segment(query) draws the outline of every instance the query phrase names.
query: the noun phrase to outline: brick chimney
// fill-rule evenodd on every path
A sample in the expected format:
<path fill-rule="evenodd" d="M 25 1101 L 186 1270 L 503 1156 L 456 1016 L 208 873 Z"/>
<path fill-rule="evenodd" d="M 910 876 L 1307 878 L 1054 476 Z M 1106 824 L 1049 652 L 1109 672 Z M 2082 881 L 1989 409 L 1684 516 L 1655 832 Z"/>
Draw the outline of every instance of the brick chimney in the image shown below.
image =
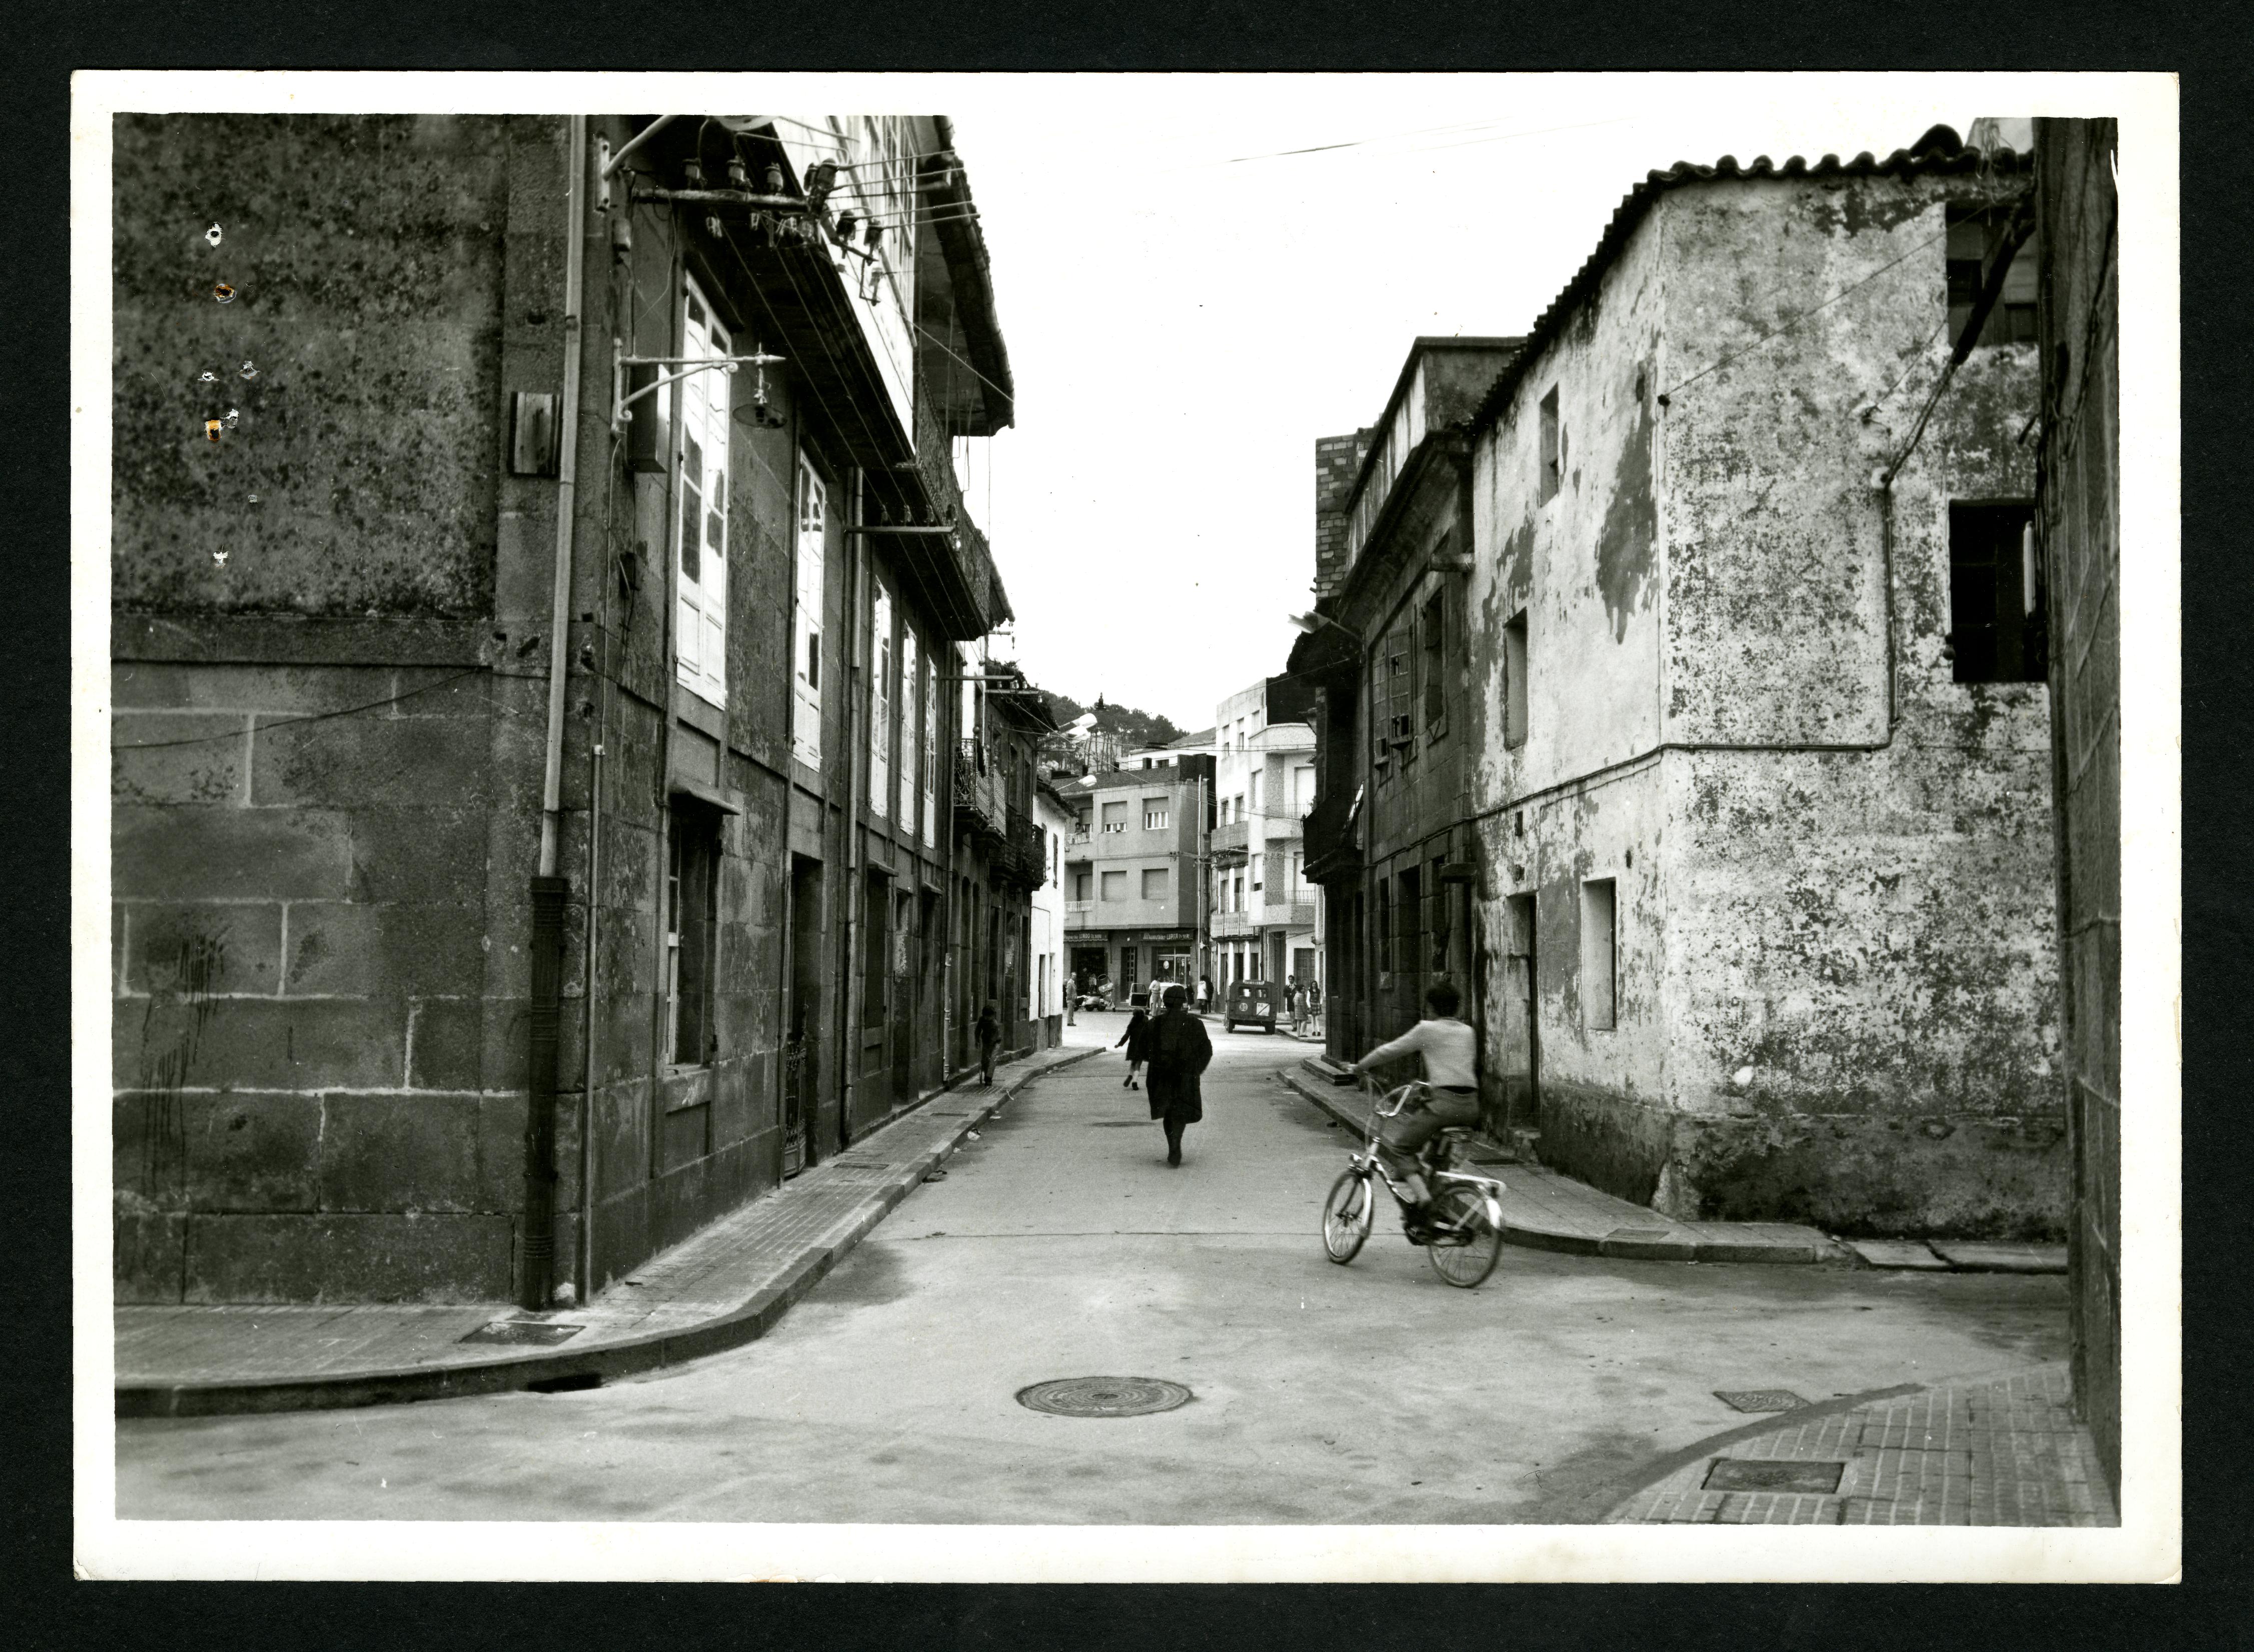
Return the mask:
<path fill-rule="evenodd" d="M 1318 438 L 1315 444 L 1317 475 L 1316 502 L 1316 568 L 1313 589 L 1319 600 L 1336 592 L 1346 571 L 1344 562 L 1348 534 L 1347 503 L 1352 486 L 1370 446 L 1373 428 L 1365 428 L 1349 435 Z"/>

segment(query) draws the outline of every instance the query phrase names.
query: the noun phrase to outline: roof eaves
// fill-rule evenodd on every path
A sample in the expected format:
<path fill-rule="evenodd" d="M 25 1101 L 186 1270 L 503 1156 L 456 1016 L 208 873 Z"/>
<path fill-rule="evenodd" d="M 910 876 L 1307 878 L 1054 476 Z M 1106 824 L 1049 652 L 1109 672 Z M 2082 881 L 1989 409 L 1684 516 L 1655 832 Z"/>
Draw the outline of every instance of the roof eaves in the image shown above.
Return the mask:
<path fill-rule="evenodd" d="M 1829 153 L 1812 164 L 1796 154 L 1779 165 L 1764 154 L 1745 167 L 1727 154 L 1711 166 L 1679 161 L 1669 169 L 1650 172 L 1621 200 L 1591 255 L 1526 334 L 1522 349 L 1508 362 L 1469 423 L 1475 432 L 1490 427 L 1507 407 L 1511 395 L 1563 329 L 1564 323 L 1592 291 L 1658 198 L 1674 188 L 1704 182 L 1926 175 L 1975 172 L 1990 166 L 2010 172 L 2032 171 L 2033 157 L 2005 148 L 1986 151 L 1963 145 L 1948 128 L 1936 128 L 1909 149 L 1896 150 L 1881 161 L 1865 150 L 1846 163 Z"/>

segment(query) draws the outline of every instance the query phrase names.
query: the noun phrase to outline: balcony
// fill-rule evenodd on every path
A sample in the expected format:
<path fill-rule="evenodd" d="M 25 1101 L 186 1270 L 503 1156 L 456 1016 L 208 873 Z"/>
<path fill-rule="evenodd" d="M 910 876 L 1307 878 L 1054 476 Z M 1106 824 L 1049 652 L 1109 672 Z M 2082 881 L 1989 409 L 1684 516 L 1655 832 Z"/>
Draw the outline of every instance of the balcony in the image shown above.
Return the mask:
<path fill-rule="evenodd" d="M 1211 834 L 1210 850 L 1216 865 L 1239 865 L 1243 864 L 1247 857 L 1249 844 L 1249 821 L 1234 821 L 1216 826 Z"/>
<path fill-rule="evenodd" d="M 1000 776 L 994 764 L 987 760 L 976 738 L 960 740 L 954 766 L 954 799 L 956 808 L 974 829 L 998 838 L 1005 833 L 1007 814 Z"/>
<path fill-rule="evenodd" d="M 1312 898 L 1307 900 L 1273 903 L 1262 907 L 1259 916 L 1262 926 L 1270 928 L 1312 928 L 1314 923 L 1314 906 Z"/>
<path fill-rule="evenodd" d="M 1260 928 L 1253 914 L 1244 912 L 1214 914 L 1211 919 L 1211 934 L 1216 940 L 1236 939 L 1256 935 Z"/>
<path fill-rule="evenodd" d="M 992 874 L 1031 892 L 1042 886 L 1046 883 L 1047 859 L 1043 830 L 1033 817 L 1012 812 L 999 842 L 990 850 L 989 864 Z"/>

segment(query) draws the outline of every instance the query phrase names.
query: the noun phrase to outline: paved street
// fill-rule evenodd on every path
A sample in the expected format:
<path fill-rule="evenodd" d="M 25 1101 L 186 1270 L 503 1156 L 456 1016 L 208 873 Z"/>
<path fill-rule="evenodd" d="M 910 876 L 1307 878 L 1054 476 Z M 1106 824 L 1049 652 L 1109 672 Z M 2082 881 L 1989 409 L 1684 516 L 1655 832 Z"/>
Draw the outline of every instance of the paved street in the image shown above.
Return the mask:
<path fill-rule="evenodd" d="M 1170 1170 L 1141 1093 L 1123 1090 L 1117 1057 L 1100 1056 L 1040 1080 L 895 1212 L 765 1339 L 702 1362 L 584 1392 L 508 1395 L 391 1408 L 119 1424 L 118 1515 L 130 1519 L 381 1518 L 971 1522 L 1472 1522 L 1600 1519 L 1644 1468 L 1747 1421 L 1711 1391 L 1786 1388 L 1810 1401 L 2049 1363 L 2065 1357 L 2065 1282 L 2044 1277 L 1619 1261 L 1508 1248 L 1494 1277 L 1474 1293 L 1442 1284 L 1389 1215 L 1350 1268 L 1324 1259 L 1316 1213 L 1347 1147 L 1343 1133 L 1273 1076 L 1307 1051 L 1291 1039 L 1215 1032 L 1205 1124 L 1190 1130 L 1184 1166 Z M 1045 1379 L 1098 1375 L 1169 1378 L 1195 1391 L 1190 1404 L 1148 1418 L 1075 1420 L 1021 1408 L 1016 1390 Z M 1110 1042 L 1124 1018 L 1088 1016 L 1070 1038 Z"/>

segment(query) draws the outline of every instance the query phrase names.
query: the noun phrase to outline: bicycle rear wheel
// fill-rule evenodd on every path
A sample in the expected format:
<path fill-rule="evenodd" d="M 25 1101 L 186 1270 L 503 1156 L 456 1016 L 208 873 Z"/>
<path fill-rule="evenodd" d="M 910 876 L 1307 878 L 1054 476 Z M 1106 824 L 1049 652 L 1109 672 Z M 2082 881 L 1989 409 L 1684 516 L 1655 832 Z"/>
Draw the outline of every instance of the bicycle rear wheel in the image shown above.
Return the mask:
<path fill-rule="evenodd" d="M 1325 1200 L 1322 1226 L 1325 1248 L 1331 1261 L 1342 1265 L 1354 1260 L 1371 1231 L 1376 1203 L 1368 1174 L 1351 1169 L 1340 1173 Z"/>
<path fill-rule="evenodd" d="M 1474 1188 L 1459 1186 L 1443 1189 L 1432 1201 L 1435 1231 L 1425 1249 L 1434 1269 L 1448 1284 L 1471 1289 L 1484 1282 L 1497 1264 L 1502 1243 L 1502 1231 L 1489 1221 L 1483 1197 Z"/>

